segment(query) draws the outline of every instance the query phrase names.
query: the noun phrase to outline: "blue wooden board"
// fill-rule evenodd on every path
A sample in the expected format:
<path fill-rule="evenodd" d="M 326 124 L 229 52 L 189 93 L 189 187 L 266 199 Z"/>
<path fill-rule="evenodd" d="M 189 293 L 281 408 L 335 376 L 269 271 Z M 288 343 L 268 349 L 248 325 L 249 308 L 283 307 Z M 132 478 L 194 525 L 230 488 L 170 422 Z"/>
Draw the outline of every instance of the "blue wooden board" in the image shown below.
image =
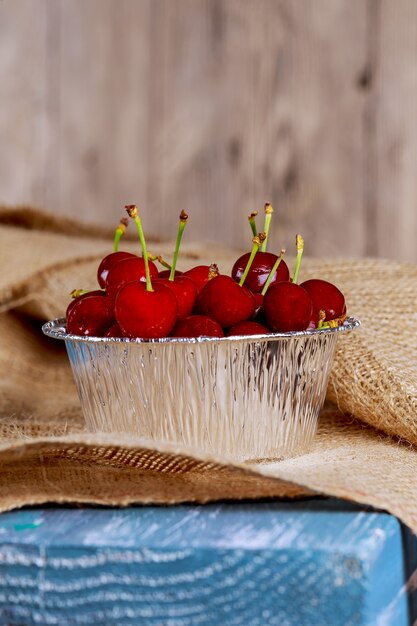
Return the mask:
<path fill-rule="evenodd" d="M 401 528 L 396 519 L 384 513 L 368 512 L 317 501 L 298 503 L 266 503 L 112 509 L 33 509 L 3 514 L 0 518 L 0 625 L 11 626 L 100 624 L 104 626 L 122 625 L 167 626 L 265 626 L 269 625 L 290 626 L 404 626 L 408 624 L 407 599 L 403 590 L 404 580 Z"/>

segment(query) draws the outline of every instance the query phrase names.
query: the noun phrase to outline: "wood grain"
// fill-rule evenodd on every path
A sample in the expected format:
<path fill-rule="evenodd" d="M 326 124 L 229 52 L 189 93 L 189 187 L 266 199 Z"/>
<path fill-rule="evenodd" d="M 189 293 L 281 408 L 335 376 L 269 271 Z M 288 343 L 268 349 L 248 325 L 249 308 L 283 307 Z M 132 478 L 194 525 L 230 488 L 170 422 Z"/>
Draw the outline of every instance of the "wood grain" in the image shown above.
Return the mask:
<path fill-rule="evenodd" d="M 63 626 L 90 624 L 140 626 L 308 626 L 325 624 L 364 626 L 377 623 L 388 613 L 388 624 L 406 626 L 408 620 L 401 532 L 399 522 L 393 516 L 356 509 L 347 503 L 311 501 L 300 503 L 269 503 L 163 507 L 144 507 L 117 509 L 33 509 L 2 514 L 0 522 L 0 616 L 12 624 L 59 624 Z"/>
<path fill-rule="evenodd" d="M 29 199 L 32 203 L 43 204 L 45 189 L 45 161 L 51 135 L 49 126 L 48 105 L 48 85 L 46 73 L 47 1 L 39 0 L 36 5 L 29 0 L 22 0 L 18 2 L 0 2 L 0 100 L 1 104 L 0 121 L 0 195 L 2 203 L 19 204 Z"/>
<path fill-rule="evenodd" d="M 117 220 L 123 204 L 138 195 L 138 189 L 146 189 L 147 171 L 146 166 L 146 127 L 147 101 L 141 97 L 146 90 L 147 57 L 147 37 L 135 37 L 135 28 L 141 25 L 145 34 L 148 15 L 148 3 L 127 1 L 116 3 L 106 0 L 100 3 L 75 0 L 75 2 L 61 2 L 54 5 L 60 37 L 60 71 L 56 88 L 59 95 L 59 115 L 56 125 L 58 134 L 56 145 L 58 151 L 54 177 L 50 182 L 50 206 L 58 206 L 67 213 L 92 220 Z"/>
<path fill-rule="evenodd" d="M 1 0 L 0 5 L 0 201 L 7 204 L 30 203 L 91 222 L 100 219 L 105 226 L 115 223 L 125 202 L 137 202 L 143 209 L 147 231 L 173 238 L 180 209 L 186 208 L 192 216 L 187 237 L 245 247 L 251 242 L 245 215 L 269 200 L 277 210 L 270 244 L 292 248 L 295 231 L 305 233 L 309 255 L 383 256 L 417 261 L 416 248 L 412 245 L 417 226 L 417 185 L 414 171 L 417 160 L 417 134 L 413 129 L 417 92 L 414 68 L 417 51 L 417 7 L 412 0 L 251 0 Z"/>
<path fill-rule="evenodd" d="M 376 112 L 377 140 L 375 155 L 378 169 L 377 192 L 378 219 L 377 224 L 378 256 L 394 257 L 406 261 L 416 261 L 417 211 L 417 127 L 415 123 L 415 117 L 417 110 L 417 76 L 416 72 L 417 48 L 417 3 L 406 0 L 397 0 L 394 4 L 388 0 L 382 0 L 381 5 L 379 48 L 379 60 L 377 68 L 377 108 Z"/>

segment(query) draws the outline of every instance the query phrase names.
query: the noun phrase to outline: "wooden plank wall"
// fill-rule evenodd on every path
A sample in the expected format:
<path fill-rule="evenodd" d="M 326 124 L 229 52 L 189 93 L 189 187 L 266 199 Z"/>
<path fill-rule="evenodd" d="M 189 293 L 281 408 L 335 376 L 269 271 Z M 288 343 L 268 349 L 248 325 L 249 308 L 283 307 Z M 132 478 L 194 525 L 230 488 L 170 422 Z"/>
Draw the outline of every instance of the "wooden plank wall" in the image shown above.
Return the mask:
<path fill-rule="evenodd" d="M 250 235 L 245 215 L 269 199 L 277 210 L 272 242 L 278 247 L 291 245 L 295 231 L 305 233 L 309 255 L 381 256 L 417 262 L 415 239 L 417 232 L 417 128 L 415 121 L 417 98 L 417 2 L 411 0 L 159 0 L 1 0 L 0 5 L 0 204 L 32 203 L 58 212 L 112 225 L 126 202 L 137 202 L 142 208 L 147 229 L 164 237 L 174 237 L 179 209 L 186 208 L 191 214 L 188 237 L 240 246 L 249 245 Z"/>

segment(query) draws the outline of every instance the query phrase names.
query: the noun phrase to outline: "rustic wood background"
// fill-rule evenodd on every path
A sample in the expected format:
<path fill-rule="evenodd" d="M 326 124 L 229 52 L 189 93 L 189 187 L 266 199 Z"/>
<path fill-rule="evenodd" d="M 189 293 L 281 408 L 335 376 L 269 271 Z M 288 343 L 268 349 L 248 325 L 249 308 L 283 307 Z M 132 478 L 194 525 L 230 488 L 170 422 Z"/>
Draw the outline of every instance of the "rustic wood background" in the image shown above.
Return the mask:
<path fill-rule="evenodd" d="M 114 224 L 124 203 L 134 202 L 143 208 L 143 219 L 149 231 L 173 238 L 180 209 L 185 207 L 191 215 L 188 237 L 243 246 L 251 241 L 246 215 L 269 199 L 277 210 L 272 240 L 277 248 L 290 245 L 297 230 L 306 236 L 308 253 L 318 255 L 380 256 L 417 262 L 417 0 L 0 0 L 0 204 L 30 203 L 87 220 Z"/>

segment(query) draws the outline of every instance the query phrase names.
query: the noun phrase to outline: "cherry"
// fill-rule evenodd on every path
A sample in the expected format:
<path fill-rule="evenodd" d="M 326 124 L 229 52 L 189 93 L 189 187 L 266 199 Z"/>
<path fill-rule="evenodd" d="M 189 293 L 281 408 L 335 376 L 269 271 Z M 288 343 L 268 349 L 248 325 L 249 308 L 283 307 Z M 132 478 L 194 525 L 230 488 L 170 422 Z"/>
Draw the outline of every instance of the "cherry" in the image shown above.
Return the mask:
<path fill-rule="evenodd" d="M 262 307 L 264 296 L 272 281 L 277 272 L 277 270 L 281 263 L 285 253 L 285 249 L 281 249 L 280 254 L 277 258 L 263 287 L 261 293 L 254 293 L 255 303 L 255 310 L 254 317 L 262 324 L 264 320 L 262 312 Z"/>
<path fill-rule="evenodd" d="M 202 290 L 209 281 L 220 274 L 217 264 L 211 264 L 210 266 L 204 265 L 195 266 L 189 270 L 185 271 L 184 274 L 193 280 L 197 288 L 197 295 L 199 295 Z"/>
<path fill-rule="evenodd" d="M 265 326 L 255 321 L 245 321 L 247 322 L 242 322 L 230 328 L 227 335 L 230 336 L 255 335 L 266 334 L 270 333 L 269 329 Z"/>
<path fill-rule="evenodd" d="M 177 317 L 179 320 L 185 318 L 191 314 L 195 304 L 197 296 L 197 289 L 193 280 L 185 275 L 177 275 L 174 280 L 172 280 L 165 278 L 158 278 L 158 280 L 153 282 L 153 284 L 163 284 L 173 292 L 177 302 Z"/>
<path fill-rule="evenodd" d="M 85 298 L 81 297 L 71 304 L 72 306 L 67 316 L 67 332 L 75 335 L 92 336 L 103 336 L 107 331 L 115 322 L 114 309 L 114 303 L 110 298 L 106 297 L 92 295 L 87 297 L 87 294 Z"/>
<path fill-rule="evenodd" d="M 265 205 L 265 216 L 264 231 L 258 235 L 256 233 L 256 224 L 255 219 L 257 212 L 251 213 L 248 217 L 250 225 L 255 236 L 252 243 L 256 244 L 257 239 L 259 244 L 257 248 L 253 248 L 251 253 L 246 253 L 236 260 L 231 274 L 235 281 L 243 284 L 254 293 L 260 293 L 271 284 L 276 282 L 289 280 L 289 271 L 286 263 L 282 261 L 283 251 L 279 257 L 271 253 L 267 252 L 267 245 L 271 220 L 273 212 L 272 206 L 267 202 Z"/>
<path fill-rule="evenodd" d="M 106 337 L 113 338 L 123 338 L 123 334 L 118 324 L 114 323 L 108 330 L 105 334 L 104 336 Z"/>
<path fill-rule="evenodd" d="M 191 338 L 204 336 L 209 337 L 223 337 L 224 335 L 223 331 L 218 322 L 204 315 L 191 315 L 177 322 L 171 334 L 172 337 L 187 337 Z"/>
<path fill-rule="evenodd" d="M 97 277 L 100 287 L 104 289 L 108 272 L 113 265 L 123 258 L 127 258 L 136 255 L 126 252 L 118 252 L 119 243 L 122 236 L 125 232 L 128 225 L 128 221 L 125 217 L 121 218 L 115 231 L 114 242 L 114 252 L 103 258 L 99 266 L 97 273 Z"/>
<path fill-rule="evenodd" d="M 147 289 L 146 283 L 139 281 L 125 284 L 117 294 L 115 302 L 115 313 L 116 319 L 124 335 L 132 338 L 136 337 L 153 339 L 165 337 L 170 333 L 176 321 L 177 307 L 176 299 L 172 291 L 162 284 L 155 283 L 151 291 Z"/>
<path fill-rule="evenodd" d="M 258 251 L 254 259 L 248 274 L 245 280 L 244 285 L 254 293 L 260 293 L 264 286 L 278 257 L 274 253 Z M 233 267 L 231 275 L 236 282 L 240 281 L 250 257 L 250 253 L 246 253 L 238 258 Z M 289 281 L 289 269 L 284 260 L 282 260 L 279 265 L 271 280 L 271 284 L 281 281 Z"/>
<path fill-rule="evenodd" d="M 125 336 L 136 337 L 155 339 L 167 336 L 173 328 L 176 322 L 177 308 L 176 299 L 172 291 L 162 284 L 156 284 L 152 287 L 150 267 L 144 234 L 138 210 L 135 205 L 128 205 L 126 209 L 130 217 L 135 221 L 137 228 L 142 248 L 146 282 L 138 280 L 125 284 L 117 293 L 115 301 L 115 312 L 116 320 Z M 157 270 L 154 265 L 156 274 Z"/>
<path fill-rule="evenodd" d="M 254 315 L 256 316 L 257 314 L 260 310 L 262 306 L 264 298 L 264 295 L 260 293 L 254 293 L 255 305 L 255 310 Z"/>
<path fill-rule="evenodd" d="M 255 308 L 255 302 L 253 294 L 247 289 L 237 284 L 231 277 L 224 275 L 219 275 L 209 281 L 203 289 L 198 297 L 195 311 L 216 320 L 223 328 L 231 327 L 240 322 L 246 321 L 253 315 Z"/>
<path fill-rule="evenodd" d="M 167 269 L 159 271 L 158 276 L 158 278 L 168 278 L 170 277 L 171 271 L 170 269 Z M 182 275 L 183 275 L 183 272 L 179 271 L 180 270 L 175 270 L 175 277 Z"/>
<path fill-rule="evenodd" d="M 309 294 L 313 304 L 313 312 L 318 315 L 320 310 L 324 311 L 326 321 L 341 317 L 346 313 L 345 299 L 341 291 L 333 284 L 324 280 L 318 279 L 313 279 L 303 282 L 301 285 Z"/>
<path fill-rule="evenodd" d="M 319 317 L 318 313 L 313 310 L 311 315 L 310 318 L 310 320 L 307 329 L 310 330 L 316 329 L 318 326 L 319 321 Z"/>
<path fill-rule="evenodd" d="M 132 258 L 126 258 L 119 261 L 109 270 L 106 281 L 106 291 L 110 298 L 115 298 L 119 290 L 128 283 L 140 280 L 144 281 L 146 276 L 145 262 L 143 258 L 135 256 Z M 149 263 L 149 267 L 151 278 L 158 278 L 158 270 L 155 264 L 150 261 Z"/>
<path fill-rule="evenodd" d="M 106 296 L 106 292 L 101 290 L 84 291 L 80 290 L 75 290 L 70 294 L 74 298 L 69 304 L 66 311 L 66 318 L 67 318 L 73 307 L 76 305 L 78 301 L 87 297 L 93 296 Z"/>
<path fill-rule="evenodd" d="M 281 282 L 271 285 L 265 295 L 262 310 L 269 328 L 274 332 L 284 332 L 305 330 L 308 326 L 310 322 L 313 309 L 312 301 L 307 291 L 300 286 L 290 282 Z"/>
<path fill-rule="evenodd" d="M 105 256 L 102 260 L 98 268 L 97 275 L 97 279 L 100 287 L 104 289 L 106 284 L 106 280 L 109 272 L 112 267 L 122 259 L 133 258 L 139 258 L 135 255 L 127 252 L 120 251 L 116 251 Z"/>

